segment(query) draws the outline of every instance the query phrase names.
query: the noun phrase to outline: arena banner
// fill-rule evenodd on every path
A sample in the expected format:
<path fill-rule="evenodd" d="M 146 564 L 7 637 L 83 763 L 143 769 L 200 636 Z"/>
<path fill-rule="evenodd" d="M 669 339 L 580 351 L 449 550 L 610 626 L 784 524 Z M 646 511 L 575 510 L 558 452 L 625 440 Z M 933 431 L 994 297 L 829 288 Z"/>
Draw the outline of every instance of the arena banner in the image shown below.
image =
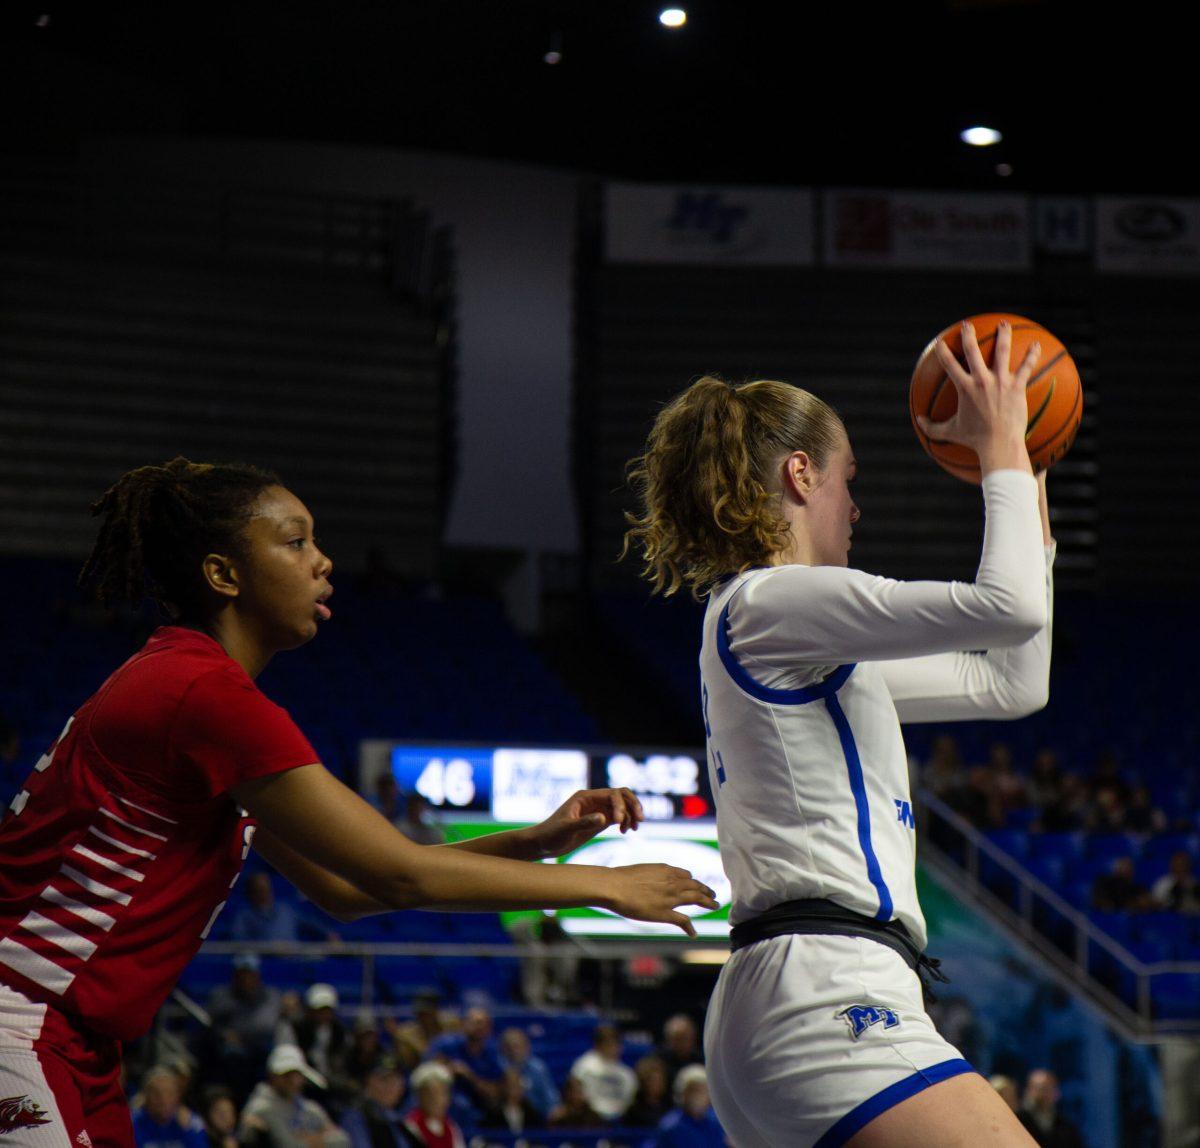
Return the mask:
<path fill-rule="evenodd" d="M 605 186 L 605 252 L 608 262 L 669 264 L 809 266 L 815 262 L 814 200 L 810 190 L 703 186 L 658 185 L 610 183 Z"/>
<path fill-rule="evenodd" d="M 851 268 L 880 268 L 1025 270 L 1031 266 L 1032 232 L 1028 199 L 1017 193 L 980 194 L 856 189 L 830 189 L 823 196 L 823 255 L 827 266 Z"/>
<path fill-rule="evenodd" d="M 1081 197 L 1038 196 L 1034 202 L 1035 232 L 1036 245 L 1039 251 L 1052 255 L 1084 256 L 1092 252 L 1092 217 L 1090 200 Z"/>
<path fill-rule="evenodd" d="M 1096 203 L 1096 268 L 1102 272 L 1153 275 L 1200 275 L 1200 200 L 1172 199 L 1148 196 L 1140 198 L 1122 197 L 1099 197 Z"/>

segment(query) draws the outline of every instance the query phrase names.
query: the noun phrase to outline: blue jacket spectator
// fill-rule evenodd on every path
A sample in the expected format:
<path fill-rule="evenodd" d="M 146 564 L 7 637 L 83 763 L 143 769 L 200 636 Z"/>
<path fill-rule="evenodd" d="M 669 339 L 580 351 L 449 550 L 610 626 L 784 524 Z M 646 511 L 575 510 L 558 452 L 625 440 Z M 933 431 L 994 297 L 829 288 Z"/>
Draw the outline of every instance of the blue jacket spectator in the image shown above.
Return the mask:
<path fill-rule="evenodd" d="M 132 1115 L 134 1137 L 138 1148 L 208 1148 L 209 1140 L 203 1124 L 194 1114 L 183 1119 L 180 1111 L 181 1097 L 181 1082 L 175 1072 L 163 1066 L 158 1066 L 148 1071 L 143 1084 L 144 1105 Z"/>
<path fill-rule="evenodd" d="M 658 1126 L 656 1138 L 649 1143 L 655 1148 L 726 1148 L 727 1140 L 711 1105 L 705 1068 L 699 1064 L 683 1067 L 677 1074 L 674 1087 L 674 1097 L 678 1106 L 664 1117 Z"/>
<path fill-rule="evenodd" d="M 693 1117 L 681 1108 L 674 1109 L 660 1123 L 653 1145 L 657 1148 L 726 1148 L 727 1140 L 714 1111 L 709 1107 L 700 1117 Z"/>
<path fill-rule="evenodd" d="M 543 1119 L 560 1103 L 560 1094 L 547 1065 L 541 1058 L 533 1055 L 528 1035 L 520 1028 L 513 1027 L 505 1030 L 500 1036 L 500 1061 L 503 1069 L 514 1069 L 520 1074 L 527 1100 L 541 1115 Z"/>
<path fill-rule="evenodd" d="M 444 1062 L 454 1075 L 454 1112 L 456 1118 L 470 1116 L 470 1123 L 477 1124 L 483 1114 L 500 1100 L 500 1084 L 503 1071 L 496 1043 L 492 1036 L 492 1018 L 486 1009 L 476 1007 L 469 1010 L 464 1018 L 462 1032 L 449 1034 L 437 1038 L 429 1045 L 428 1056 Z"/>
<path fill-rule="evenodd" d="M 237 941 L 266 942 L 295 942 L 303 939 L 321 941 L 337 941 L 337 935 L 324 925 L 299 913 L 291 904 L 276 901 L 270 876 L 260 870 L 247 876 L 245 886 L 247 904 L 242 905 L 234 915 L 230 930 L 231 939 Z"/>

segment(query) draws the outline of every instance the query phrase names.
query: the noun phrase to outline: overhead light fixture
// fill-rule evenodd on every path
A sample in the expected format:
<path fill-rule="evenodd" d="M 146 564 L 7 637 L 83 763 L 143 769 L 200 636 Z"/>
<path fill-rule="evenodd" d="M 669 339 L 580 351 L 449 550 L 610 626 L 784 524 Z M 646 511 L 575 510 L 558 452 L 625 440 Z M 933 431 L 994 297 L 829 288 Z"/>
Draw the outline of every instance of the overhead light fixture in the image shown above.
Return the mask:
<path fill-rule="evenodd" d="M 548 49 L 544 55 L 543 60 L 545 64 L 553 66 L 559 64 L 562 60 L 563 56 L 562 49 L 562 35 L 560 31 L 555 31 L 551 37 Z"/>
<path fill-rule="evenodd" d="M 678 28 L 684 26 L 687 21 L 687 14 L 685 10 L 680 8 L 668 8 L 661 11 L 659 16 L 659 20 L 662 25 L 671 28 Z"/>
<path fill-rule="evenodd" d="M 1010 177 L 1013 173 L 1013 169 L 1011 164 L 1003 162 L 997 164 L 995 169 L 998 176 L 1005 177 Z"/>
<path fill-rule="evenodd" d="M 1000 143 L 1003 137 L 998 130 L 984 126 L 972 126 L 961 132 L 960 137 L 963 142 L 971 146 L 978 147 L 992 146 Z"/>

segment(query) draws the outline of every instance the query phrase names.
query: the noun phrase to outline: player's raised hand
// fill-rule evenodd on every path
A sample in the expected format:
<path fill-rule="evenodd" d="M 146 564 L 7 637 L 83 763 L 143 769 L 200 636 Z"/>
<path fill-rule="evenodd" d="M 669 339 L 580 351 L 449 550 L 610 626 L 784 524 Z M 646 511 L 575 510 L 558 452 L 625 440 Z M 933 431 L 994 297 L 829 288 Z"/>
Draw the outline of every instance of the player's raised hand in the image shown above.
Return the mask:
<path fill-rule="evenodd" d="M 1032 344 L 1016 372 L 1010 370 L 1011 326 L 1005 321 L 998 326 L 992 365 L 988 366 L 980 349 L 973 325 L 964 321 L 962 343 L 967 366 L 963 366 L 942 340 L 937 341 L 934 352 L 958 394 L 958 409 L 950 419 L 936 423 L 924 416 L 916 416 L 919 428 L 933 440 L 958 443 L 975 450 L 986 467 L 987 458 L 997 447 L 1009 449 L 1019 443 L 1024 450 L 1024 439 L 1028 418 L 1026 388 L 1042 351 L 1039 343 Z"/>
<path fill-rule="evenodd" d="M 529 830 L 539 856 L 548 858 L 562 856 L 582 846 L 609 826 L 619 825 L 622 833 L 637 829 L 644 817 L 642 805 L 634 793 L 627 788 L 578 791 L 546 820 Z"/>
<path fill-rule="evenodd" d="M 679 906 L 696 905 L 712 912 L 720 907 L 712 889 L 693 878 L 687 870 L 663 864 L 639 864 L 612 869 L 613 888 L 608 901 L 608 906 L 621 915 L 634 920 L 663 922 L 677 926 L 691 937 L 697 936 L 690 917 L 678 911 Z"/>

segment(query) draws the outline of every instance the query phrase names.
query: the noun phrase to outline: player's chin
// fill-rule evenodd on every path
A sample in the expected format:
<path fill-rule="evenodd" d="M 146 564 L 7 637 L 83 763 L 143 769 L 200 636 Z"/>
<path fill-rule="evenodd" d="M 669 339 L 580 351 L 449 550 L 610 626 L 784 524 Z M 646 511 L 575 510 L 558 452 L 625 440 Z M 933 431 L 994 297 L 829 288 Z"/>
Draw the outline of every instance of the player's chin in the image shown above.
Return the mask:
<path fill-rule="evenodd" d="M 319 629 L 319 622 L 315 615 L 303 620 L 298 619 L 285 627 L 281 627 L 278 642 L 279 649 L 284 650 L 294 649 L 304 645 L 313 640 L 317 636 Z"/>

